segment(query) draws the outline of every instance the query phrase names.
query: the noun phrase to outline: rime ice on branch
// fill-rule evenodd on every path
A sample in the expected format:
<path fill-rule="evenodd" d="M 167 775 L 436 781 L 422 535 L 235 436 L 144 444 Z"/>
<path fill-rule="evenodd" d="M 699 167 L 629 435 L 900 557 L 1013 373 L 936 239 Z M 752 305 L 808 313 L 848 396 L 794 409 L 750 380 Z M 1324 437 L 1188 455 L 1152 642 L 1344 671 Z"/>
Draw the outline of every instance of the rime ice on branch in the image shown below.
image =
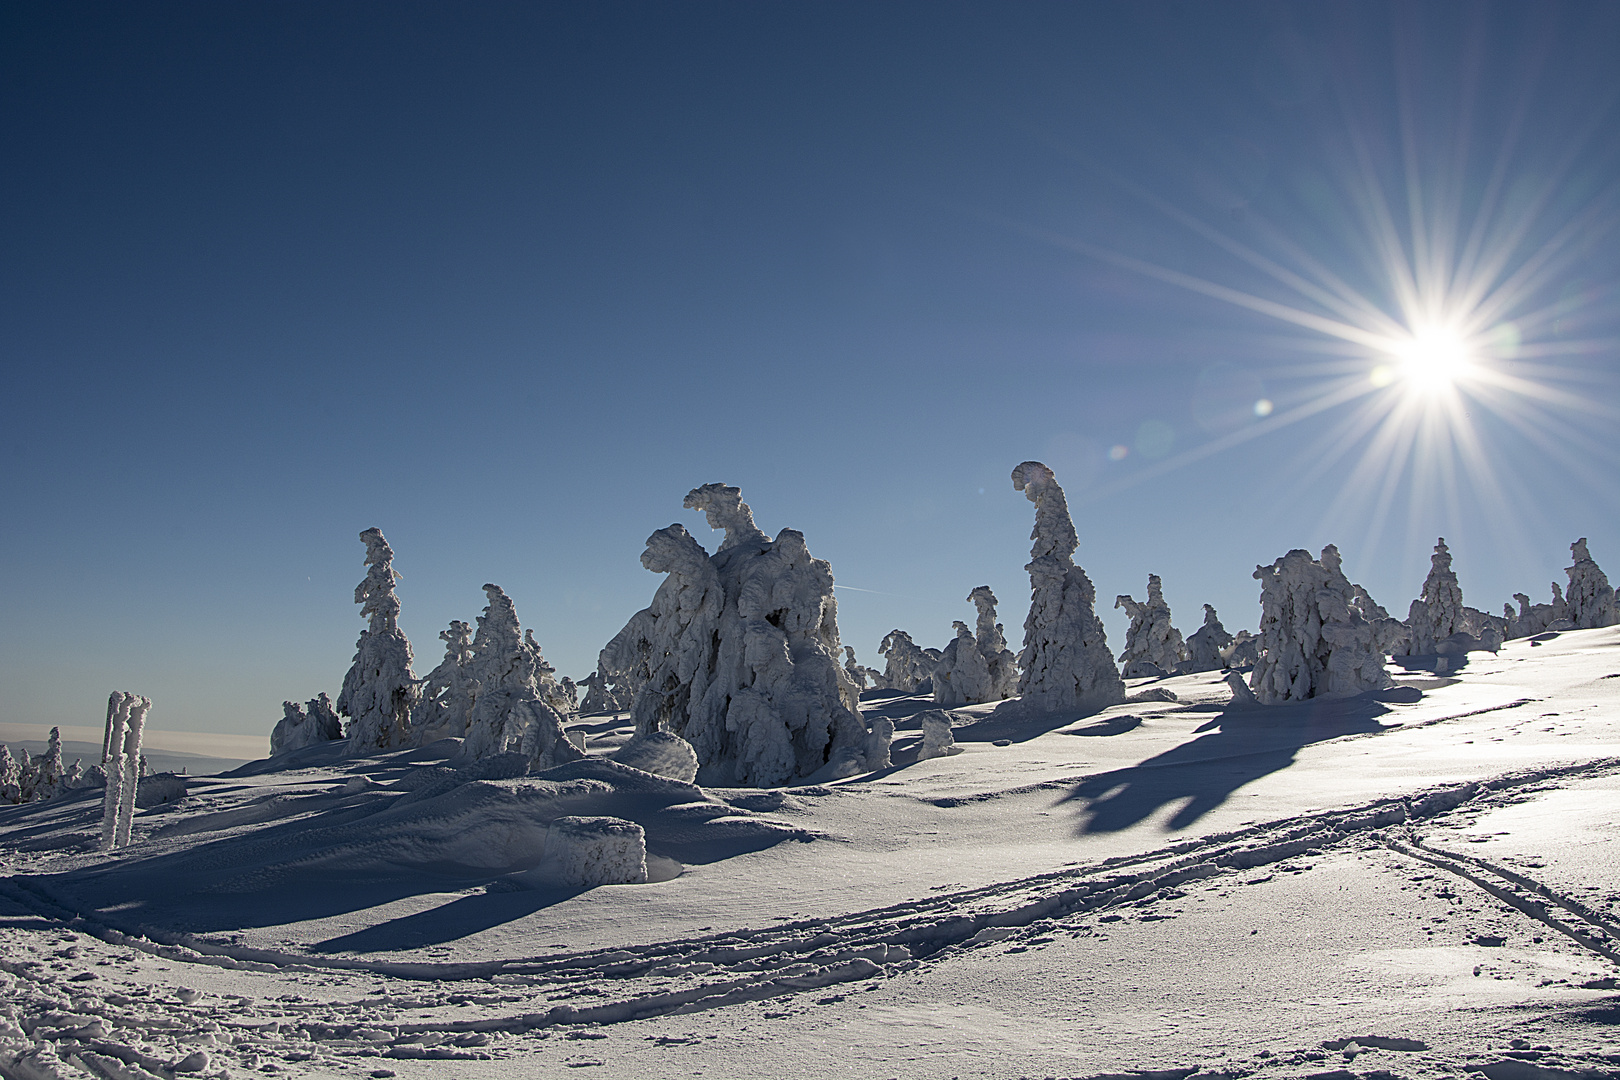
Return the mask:
<path fill-rule="evenodd" d="M 528 757 L 530 770 L 540 770 L 582 758 L 584 754 L 566 738 L 562 716 L 547 699 L 552 694 L 547 685 L 550 670 L 532 636 L 522 633 L 512 601 L 498 585 L 483 585 L 489 603 L 477 621 L 478 627 L 472 646 L 470 674 L 477 691 L 469 713 L 461 759 L 468 762 L 502 753 L 519 752 Z"/>
<path fill-rule="evenodd" d="M 1023 491 L 1036 508 L 1031 561 L 1026 567 L 1031 579 L 1032 601 L 1025 625 L 1024 647 L 1018 661 L 1022 671 L 1019 685 L 1020 709 L 1048 712 L 1097 709 L 1124 701 L 1125 689 L 1107 645 L 1104 628 L 1094 609 L 1095 589 L 1089 578 L 1071 559 L 1079 541 L 1062 490 L 1050 469 L 1040 462 L 1027 461 L 1013 469 L 1013 488 Z"/>
<path fill-rule="evenodd" d="M 1452 558 L 1442 537 L 1435 546 L 1431 561 L 1431 568 L 1418 599 L 1412 602 L 1406 624 L 1408 637 L 1403 655 L 1426 656 L 1437 654 L 1440 645 L 1454 634 L 1467 630 L 1462 594 L 1456 575 L 1451 568 Z"/>
<path fill-rule="evenodd" d="M 955 621 L 956 638 L 947 645 L 932 675 L 934 700 L 941 704 L 985 703 L 999 701 L 1012 696 L 1016 689 L 1017 658 L 1006 646 L 1003 627 L 996 621 L 996 598 L 988 586 L 978 586 L 966 598 L 977 607 L 976 630 L 970 633 L 965 623 Z"/>
<path fill-rule="evenodd" d="M 1259 658 L 1248 682 L 1260 704 L 1274 704 L 1311 698 L 1350 696 L 1390 685 L 1383 654 L 1376 641 L 1377 628 L 1363 616 L 1356 602 L 1355 589 L 1341 571 L 1338 549 L 1328 544 L 1318 562 L 1305 551 L 1296 548 L 1270 566 L 1258 566 L 1253 576 L 1262 583 Z"/>
<path fill-rule="evenodd" d="M 895 629 L 885 636 L 879 646 L 879 655 L 884 656 L 886 661 L 882 678 L 886 687 L 908 693 L 927 693 L 932 691 L 932 674 L 944 655 L 940 650 L 920 649 L 906 631 Z"/>
<path fill-rule="evenodd" d="M 1587 547 L 1587 539 L 1583 537 L 1571 545 L 1573 564 L 1565 570 L 1570 582 L 1567 597 L 1568 617 L 1579 630 L 1615 625 L 1617 619 L 1615 589 L 1611 586 L 1606 576 L 1589 554 Z"/>
<path fill-rule="evenodd" d="M 1148 580 L 1148 600 L 1138 604 L 1129 594 L 1116 597 L 1116 608 L 1124 607 L 1131 621 L 1127 633 L 1125 648 L 1120 656 L 1124 678 L 1159 677 L 1172 674 L 1188 660 L 1188 651 L 1181 634 L 1171 623 L 1170 609 L 1163 598 L 1160 576 L 1150 574 Z"/>
<path fill-rule="evenodd" d="M 401 606 L 393 588 L 400 575 L 392 569 L 393 551 L 377 528 L 369 528 L 359 535 L 367 550 L 365 561 L 369 573 L 355 589 L 355 603 L 362 605 L 361 616 L 369 618 L 369 628 L 361 632 L 353 665 L 346 675 L 336 706 L 339 713 L 349 717 L 349 752 L 356 755 L 405 747 L 410 744 L 409 722 L 419 687 L 412 671 L 412 652 L 408 641 L 396 622 Z"/>
<path fill-rule="evenodd" d="M 1186 640 L 1188 659 L 1182 667 L 1182 671 L 1191 672 L 1214 671 L 1226 666 L 1222 656 L 1222 650 L 1227 648 L 1234 640 L 1221 623 L 1214 607 L 1204 603 L 1204 625 Z"/>

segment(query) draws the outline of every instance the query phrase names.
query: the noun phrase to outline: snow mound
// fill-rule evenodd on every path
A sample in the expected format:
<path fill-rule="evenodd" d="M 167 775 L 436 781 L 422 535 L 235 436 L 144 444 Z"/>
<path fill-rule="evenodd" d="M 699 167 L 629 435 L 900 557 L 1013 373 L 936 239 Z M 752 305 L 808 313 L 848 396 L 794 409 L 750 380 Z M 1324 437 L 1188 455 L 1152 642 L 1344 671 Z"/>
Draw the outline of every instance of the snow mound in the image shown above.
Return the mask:
<path fill-rule="evenodd" d="M 640 825 L 615 817 L 565 816 L 552 821 L 546 839 L 546 859 L 561 884 L 586 888 L 614 884 L 638 884 L 647 882 L 647 863 L 644 831 Z"/>
<path fill-rule="evenodd" d="M 928 710 L 918 715 L 922 732 L 922 741 L 918 756 L 919 761 L 937 757 L 947 756 L 957 752 L 955 745 L 950 715 L 942 710 Z"/>
<path fill-rule="evenodd" d="M 690 743 L 669 731 L 653 731 L 644 735 L 638 734 L 612 755 L 612 760 L 635 769 L 688 783 L 695 779 L 699 766 L 697 755 Z"/>

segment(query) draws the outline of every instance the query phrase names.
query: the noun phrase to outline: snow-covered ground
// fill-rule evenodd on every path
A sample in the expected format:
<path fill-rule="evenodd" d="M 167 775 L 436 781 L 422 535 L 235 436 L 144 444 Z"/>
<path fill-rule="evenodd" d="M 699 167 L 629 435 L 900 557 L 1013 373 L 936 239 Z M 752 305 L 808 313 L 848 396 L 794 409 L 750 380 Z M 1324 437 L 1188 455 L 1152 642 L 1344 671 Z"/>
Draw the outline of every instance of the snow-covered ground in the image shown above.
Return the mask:
<path fill-rule="evenodd" d="M 992 705 L 955 709 L 957 754 L 918 761 L 920 697 L 867 695 L 862 708 L 897 720 L 892 769 L 823 785 L 774 790 L 702 789 L 626 769 L 600 758 L 630 735 L 626 717 L 579 720 L 593 756 L 534 778 L 508 777 L 497 759 L 475 774 L 446 766 L 453 743 L 354 760 L 336 743 L 190 782 L 187 798 L 138 812 L 131 847 L 99 852 L 100 791 L 0 811 L 0 1074 L 8 1078 L 272 1073 L 399 1077 L 598 1076 L 1045 1077 L 1065 1076 L 1458 1077 L 1528 1080 L 1620 1073 L 1620 627 L 1517 640 L 1448 674 L 1400 673 L 1396 688 L 1350 699 L 1233 710 L 1218 672 L 1155 680 L 1180 700 L 1131 702 L 1060 723 L 992 718 Z M 573 814 L 627 817 L 645 829 L 650 883 L 568 891 L 535 872 L 549 820 Z"/>

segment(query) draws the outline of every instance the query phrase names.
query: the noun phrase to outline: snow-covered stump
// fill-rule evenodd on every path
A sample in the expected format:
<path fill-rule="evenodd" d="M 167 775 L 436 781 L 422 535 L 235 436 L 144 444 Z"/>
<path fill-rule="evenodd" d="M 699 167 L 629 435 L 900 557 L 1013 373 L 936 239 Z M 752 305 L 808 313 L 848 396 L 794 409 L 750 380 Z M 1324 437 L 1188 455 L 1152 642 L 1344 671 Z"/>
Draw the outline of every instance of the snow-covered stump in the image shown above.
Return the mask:
<path fill-rule="evenodd" d="M 1180 670 L 1188 673 L 1214 671 L 1227 666 L 1223 659 L 1222 653 L 1234 640 L 1232 635 L 1226 631 L 1213 605 L 1204 604 L 1204 622 L 1202 627 L 1186 639 L 1188 658 Z"/>
<path fill-rule="evenodd" d="M 392 567 L 393 552 L 378 528 L 370 528 L 359 534 L 366 548 L 367 577 L 355 588 L 355 600 L 369 623 L 358 639 L 354 661 L 344 680 L 336 706 L 338 712 L 350 718 L 349 753 L 357 755 L 405 747 L 411 743 L 409 725 L 419 685 L 412 670 L 412 655 L 409 641 L 396 623 L 401 606 L 393 587 L 400 576 Z"/>
<path fill-rule="evenodd" d="M 1124 649 L 1119 657 L 1124 677 L 1158 677 L 1173 674 L 1188 660 L 1189 654 L 1180 632 L 1172 625 L 1169 605 L 1164 601 L 1160 576 L 1150 574 L 1148 580 L 1148 597 L 1145 603 L 1137 603 L 1130 595 L 1118 595 L 1115 608 L 1124 607 L 1130 620 Z"/>
<path fill-rule="evenodd" d="M 942 710 L 929 710 L 919 714 L 922 732 L 922 741 L 918 757 L 919 761 L 937 757 L 947 756 L 953 753 L 955 745 L 950 716 Z"/>
<path fill-rule="evenodd" d="M 1425 581 L 1419 598 L 1413 601 L 1406 624 L 1408 639 L 1401 655 L 1423 656 L 1436 655 L 1441 644 L 1454 634 L 1466 630 L 1462 590 L 1452 567 L 1452 557 L 1443 538 L 1439 538 L 1432 554 L 1430 571 Z"/>
<path fill-rule="evenodd" d="M 887 717 L 877 716 L 871 722 L 865 748 L 865 766 L 867 770 L 874 771 L 892 767 L 891 746 L 895 730 L 893 720 Z"/>
<path fill-rule="evenodd" d="M 1018 688 L 1020 698 L 999 708 L 1040 713 L 1096 710 L 1125 701 L 1125 687 L 1107 645 L 1105 629 L 1095 612 L 1095 588 L 1083 570 L 1072 562 L 1079 541 L 1062 491 L 1051 469 L 1039 462 L 1026 461 L 1012 471 L 1013 488 L 1024 492 L 1036 509 L 1031 562 L 1027 566 L 1033 595 L 1025 626 L 1024 648 L 1018 659 L 1022 672 Z"/>
<path fill-rule="evenodd" d="M 1584 536 L 1571 545 L 1573 564 L 1565 570 L 1569 580 L 1567 598 L 1568 617 L 1578 629 L 1598 628 L 1613 625 L 1617 622 L 1616 593 L 1603 572 L 1589 554 Z"/>
<path fill-rule="evenodd" d="M 117 845 L 117 824 L 121 805 L 124 780 L 124 748 L 133 695 L 115 690 L 109 697 L 109 727 L 103 764 L 106 773 L 101 830 L 101 845 L 104 850 L 113 850 Z"/>
<path fill-rule="evenodd" d="M 1259 658 L 1248 682 L 1258 703 L 1269 705 L 1318 697 L 1345 697 L 1389 686 L 1384 655 L 1376 642 L 1376 627 L 1363 616 L 1356 602 L 1355 589 L 1342 572 L 1339 553 L 1332 544 L 1323 549 L 1320 561 L 1311 559 L 1309 552 L 1296 548 L 1270 566 L 1258 566 L 1253 576 L 1262 583 Z"/>
<path fill-rule="evenodd" d="M 932 674 L 944 655 L 940 650 L 924 649 L 918 646 L 906 631 L 896 628 L 883 638 L 878 651 L 886 660 L 883 678 L 888 687 L 908 694 L 932 692 Z"/>
<path fill-rule="evenodd" d="M 646 847 L 643 827 L 633 822 L 613 817 L 566 816 L 555 819 L 550 823 L 546 840 L 546 859 L 562 884 L 585 888 L 614 884 L 641 884 L 647 881 Z"/>

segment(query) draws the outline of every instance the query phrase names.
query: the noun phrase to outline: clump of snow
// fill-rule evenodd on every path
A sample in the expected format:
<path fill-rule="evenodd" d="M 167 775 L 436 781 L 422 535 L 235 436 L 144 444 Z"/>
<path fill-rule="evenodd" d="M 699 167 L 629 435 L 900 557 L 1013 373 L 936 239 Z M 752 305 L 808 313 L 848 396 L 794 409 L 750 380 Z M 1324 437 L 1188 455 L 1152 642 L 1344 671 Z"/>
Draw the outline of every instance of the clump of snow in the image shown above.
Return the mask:
<path fill-rule="evenodd" d="M 566 885 L 590 888 L 601 885 L 646 883 L 647 877 L 646 851 L 644 831 L 640 824 L 614 817 L 563 816 L 552 820 L 546 838 L 546 860 L 558 880 Z"/>
<path fill-rule="evenodd" d="M 996 598 L 988 586 L 977 586 L 967 597 L 977 608 L 976 629 L 971 633 L 961 620 L 953 623 L 957 636 L 947 645 L 932 675 L 934 700 L 941 704 L 987 703 L 1010 698 L 1016 690 L 1017 658 L 1007 647 L 1003 628 L 996 620 Z"/>
<path fill-rule="evenodd" d="M 1307 551 L 1296 548 L 1270 566 L 1257 567 L 1254 577 L 1261 582 L 1260 658 L 1248 683 L 1259 703 L 1272 704 L 1318 697 L 1350 696 L 1390 685 L 1384 655 L 1377 644 L 1375 628 L 1362 614 L 1356 603 L 1355 589 L 1342 572 L 1338 550 L 1332 544 L 1323 548 L 1321 560 L 1313 560 Z"/>
<path fill-rule="evenodd" d="M 272 756 L 342 738 L 341 722 L 332 705 L 330 698 L 323 692 L 307 703 L 308 711 L 297 702 L 284 701 L 284 717 L 275 726 L 271 734 L 270 751 Z"/>
<path fill-rule="evenodd" d="M 1130 595 L 1119 595 L 1116 599 L 1115 609 L 1123 607 L 1131 621 L 1127 631 L 1125 647 L 1119 658 L 1125 678 L 1166 676 L 1176 672 L 1190 657 L 1180 632 L 1171 624 L 1171 612 L 1163 597 L 1161 577 L 1150 574 L 1148 580 L 1148 597 L 1146 603 L 1138 603 Z"/>
<path fill-rule="evenodd" d="M 464 737 L 477 687 L 472 674 L 473 631 L 469 623 L 453 619 L 439 637 L 446 645 L 444 659 L 423 679 L 410 724 L 415 741 L 423 745 L 445 737 Z"/>
<path fill-rule="evenodd" d="M 1400 655 L 1426 656 L 1438 654 L 1440 645 L 1453 635 L 1467 630 L 1461 587 L 1452 567 L 1452 557 L 1442 537 L 1436 543 L 1431 560 L 1431 568 L 1422 588 L 1420 597 L 1412 602 L 1406 622 L 1407 640 Z"/>
<path fill-rule="evenodd" d="M 925 649 L 918 646 L 905 630 L 895 629 L 883 638 L 878 653 L 887 659 L 882 679 L 888 688 L 910 693 L 929 693 L 933 691 L 932 679 L 934 670 L 943 658 L 941 650 Z"/>
<path fill-rule="evenodd" d="M 871 771 L 892 767 L 891 746 L 894 734 L 894 721 L 886 716 L 876 716 L 871 722 L 865 748 L 865 768 Z"/>
<path fill-rule="evenodd" d="M 1219 670 L 1226 665 L 1221 652 L 1234 641 L 1233 636 L 1225 630 L 1214 607 L 1204 603 L 1204 622 L 1202 627 L 1186 639 L 1188 658 L 1180 670 L 1187 673 Z"/>
<path fill-rule="evenodd" d="M 657 775 L 687 783 L 695 779 L 699 766 L 697 754 L 689 742 L 669 731 L 659 730 L 644 734 L 638 733 L 611 755 L 612 759 L 624 765 Z"/>
<path fill-rule="evenodd" d="M 1509 637 L 1514 638 L 1533 636 L 1549 630 L 1574 628 L 1574 623 L 1569 617 L 1569 608 L 1559 584 L 1555 581 L 1551 584 L 1552 600 L 1550 604 L 1532 604 L 1529 597 L 1522 593 L 1515 593 L 1514 597 L 1519 603 L 1520 609 L 1516 616 L 1505 608 L 1509 629 Z"/>
<path fill-rule="evenodd" d="M 186 796 L 188 790 L 186 778 L 172 773 L 158 773 L 141 777 L 136 786 L 134 806 L 143 809 L 178 801 Z"/>
<path fill-rule="evenodd" d="M 1012 470 L 1013 488 L 1023 491 L 1036 508 L 1031 562 L 1026 566 L 1032 585 L 1032 602 L 1025 624 L 1024 648 L 1018 659 L 1021 670 L 1018 709 L 1039 712 L 1095 710 L 1124 701 L 1125 687 L 1107 646 L 1105 630 L 1095 611 L 1095 586 L 1072 558 L 1079 541 L 1063 493 L 1051 469 L 1039 462 L 1027 460 Z"/>
<path fill-rule="evenodd" d="M 359 535 L 366 548 L 367 576 L 355 589 L 355 603 L 362 605 L 361 615 L 369 619 L 369 627 L 361 632 L 353 664 L 346 675 L 336 706 L 338 712 L 349 718 L 349 752 L 359 755 L 407 746 L 410 742 L 409 724 L 419 685 L 412 671 L 412 654 L 409 642 L 397 624 L 400 604 L 393 587 L 400 576 L 392 567 L 393 552 L 378 528 L 369 528 Z"/>
<path fill-rule="evenodd" d="M 550 669 L 532 636 L 521 631 L 514 604 L 499 586 L 487 583 L 483 587 L 489 602 L 478 622 L 469 671 L 477 692 L 468 716 L 466 737 L 461 750 L 462 761 L 470 762 L 507 753 L 522 753 L 533 770 L 546 769 L 584 756 L 565 736 L 562 715 L 545 699 Z"/>
<path fill-rule="evenodd" d="M 924 711 L 918 715 L 922 731 L 922 742 L 917 760 L 946 756 L 955 752 L 955 745 L 950 716 L 945 712 L 937 709 Z"/>
<path fill-rule="evenodd" d="M 1616 595 L 1606 576 L 1589 554 L 1584 536 L 1571 545 L 1573 564 L 1565 570 L 1570 583 L 1567 596 L 1568 617 L 1578 629 L 1598 628 L 1613 625 L 1617 622 Z"/>

